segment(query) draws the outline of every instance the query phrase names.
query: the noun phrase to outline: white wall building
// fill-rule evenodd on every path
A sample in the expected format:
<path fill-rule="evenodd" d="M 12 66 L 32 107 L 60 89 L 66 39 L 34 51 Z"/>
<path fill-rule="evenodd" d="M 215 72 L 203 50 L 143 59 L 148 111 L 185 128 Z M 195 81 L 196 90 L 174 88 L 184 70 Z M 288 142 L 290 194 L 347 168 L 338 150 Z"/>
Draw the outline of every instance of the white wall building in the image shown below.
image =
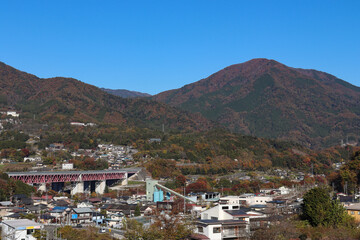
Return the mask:
<path fill-rule="evenodd" d="M 15 111 L 7 111 L 6 115 L 7 114 L 9 116 L 15 117 L 19 117 L 19 114 Z"/>
<path fill-rule="evenodd" d="M 43 225 L 34 221 L 26 219 L 19 219 L 17 220 L 6 220 L 2 221 L 2 232 L 1 239 L 4 240 L 36 240 L 36 238 L 32 236 L 32 233 L 37 229 L 42 229 Z"/>
<path fill-rule="evenodd" d="M 62 165 L 62 169 L 65 170 L 69 170 L 73 169 L 73 163 L 63 163 Z"/>
<path fill-rule="evenodd" d="M 197 223 L 197 228 L 195 231 L 196 233 L 204 235 L 212 240 L 220 240 L 228 238 L 231 239 L 235 239 L 243 237 L 248 237 L 250 233 L 249 224 L 249 219 L 250 215 L 240 209 L 240 205 L 236 204 L 219 204 L 219 205 L 204 211 L 201 214 L 201 219 Z"/>
<path fill-rule="evenodd" d="M 240 197 L 239 195 L 238 201 L 240 201 L 240 204 L 243 205 L 249 205 L 247 206 L 256 205 L 260 205 L 258 204 L 264 205 L 268 202 L 273 200 L 273 197 L 271 196 L 264 196 L 246 195 L 241 195 Z"/>

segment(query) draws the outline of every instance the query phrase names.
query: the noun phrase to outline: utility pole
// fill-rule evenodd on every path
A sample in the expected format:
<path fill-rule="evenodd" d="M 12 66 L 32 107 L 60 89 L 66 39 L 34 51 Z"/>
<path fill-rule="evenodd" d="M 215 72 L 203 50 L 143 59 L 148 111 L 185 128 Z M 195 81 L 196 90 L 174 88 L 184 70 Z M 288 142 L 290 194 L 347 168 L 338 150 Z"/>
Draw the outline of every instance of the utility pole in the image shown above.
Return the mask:
<path fill-rule="evenodd" d="M 347 181 L 345 181 L 344 190 L 344 192 L 347 196 Z"/>
<path fill-rule="evenodd" d="M 186 213 L 186 201 L 187 200 L 183 199 L 184 203 L 184 217 Z M 186 197 L 185 194 L 185 185 L 184 187 L 184 191 L 183 189 L 184 193 L 183 195 Z"/>

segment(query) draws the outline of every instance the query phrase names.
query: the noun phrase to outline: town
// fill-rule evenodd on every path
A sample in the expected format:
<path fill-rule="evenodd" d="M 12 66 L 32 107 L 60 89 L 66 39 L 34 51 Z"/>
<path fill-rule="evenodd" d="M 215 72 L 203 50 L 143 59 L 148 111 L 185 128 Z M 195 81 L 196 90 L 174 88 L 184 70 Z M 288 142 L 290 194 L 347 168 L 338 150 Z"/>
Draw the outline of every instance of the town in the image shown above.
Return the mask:
<path fill-rule="evenodd" d="M 253 171 L 239 170 L 210 177 L 202 175 L 178 175 L 174 177 L 162 177 L 155 179 L 143 164 L 157 160 L 149 155 L 138 158 L 139 150 L 133 146 L 101 143 L 94 148 L 71 148 L 62 142 L 54 142 L 39 149 L 40 136 L 33 135 L 23 138 L 27 148 L 15 150 L 22 152 L 22 160 L 16 155 L 7 154 L 3 149 L 1 163 L 6 172 L 3 180 L 12 181 L 19 186 L 11 191 L 9 196 L 3 196 L 0 205 L 0 216 L 2 220 L 2 239 L 38 239 L 44 237 L 48 239 L 71 239 L 70 231 L 89 231 L 100 239 L 142 239 L 141 234 L 145 234 L 157 225 L 171 232 L 183 236 L 175 239 L 261 239 L 261 232 L 280 225 L 302 213 L 304 194 L 315 187 L 326 187 L 327 179 L 325 175 L 275 168 L 270 171 Z M 359 195 L 351 195 L 346 193 L 339 193 L 333 196 L 347 209 L 349 216 L 354 216 L 356 221 L 360 221 L 357 217 L 360 210 Z M 3 122 L 11 122 L 19 124 L 18 113 L 13 111 L 4 118 Z M 69 123 L 75 128 L 95 128 L 95 124 Z M 149 144 L 161 144 L 161 138 L 149 138 Z M 340 169 L 346 162 L 340 162 L 332 165 L 335 170 Z M 197 166 L 190 163 L 178 162 L 178 167 Z M 27 171 L 18 171 L 25 166 Z M 2 128 L 2 134 L 8 131 Z"/>
<path fill-rule="evenodd" d="M 220 1 L 199 0 L 194 1 L 19 1 L 3 0 L 0 9 L 1 35 L 0 46 L 0 240 L 317 240 L 360 240 L 360 110 L 359 45 L 360 1 L 240 1 L 236 0 Z"/>

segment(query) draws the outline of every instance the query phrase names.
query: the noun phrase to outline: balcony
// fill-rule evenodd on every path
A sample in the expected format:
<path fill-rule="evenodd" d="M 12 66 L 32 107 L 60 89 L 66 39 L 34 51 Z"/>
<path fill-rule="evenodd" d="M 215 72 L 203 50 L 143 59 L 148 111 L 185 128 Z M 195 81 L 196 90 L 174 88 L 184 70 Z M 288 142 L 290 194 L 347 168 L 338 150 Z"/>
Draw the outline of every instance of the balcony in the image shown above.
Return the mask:
<path fill-rule="evenodd" d="M 233 228 L 226 228 L 228 229 L 223 229 L 222 233 L 222 237 L 223 239 L 232 238 L 244 238 L 249 237 L 249 234 L 247 230 L 245 229 L 241 229 L 241 230 Z"/>

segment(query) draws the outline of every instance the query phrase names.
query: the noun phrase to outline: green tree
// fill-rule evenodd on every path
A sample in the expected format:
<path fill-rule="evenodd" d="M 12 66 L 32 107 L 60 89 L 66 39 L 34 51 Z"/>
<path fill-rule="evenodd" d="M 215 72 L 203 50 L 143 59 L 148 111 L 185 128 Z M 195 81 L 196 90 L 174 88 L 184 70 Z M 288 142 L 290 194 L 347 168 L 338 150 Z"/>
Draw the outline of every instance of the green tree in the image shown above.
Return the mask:
<path fill-rule="evenodd" d="M 341 225 L 350 225 L 354 220 L 347 214 L 345 209 L 339 202 L 335 200 L 331 200 L 328 189 L 318 187 L 310 190 L 304 195 L 304 201 L 302 207 L 303 211 L 302 218 L 310 223 L 313 227 L 320 226 L 328 226 L 337 227 Z"/>
<path fill-rule="evenodd" d="M 135 209 L 134 215 L 136 216 L 140 216 L 141 215 L 140 208 L 139 204 L 138 204 Z"/>

